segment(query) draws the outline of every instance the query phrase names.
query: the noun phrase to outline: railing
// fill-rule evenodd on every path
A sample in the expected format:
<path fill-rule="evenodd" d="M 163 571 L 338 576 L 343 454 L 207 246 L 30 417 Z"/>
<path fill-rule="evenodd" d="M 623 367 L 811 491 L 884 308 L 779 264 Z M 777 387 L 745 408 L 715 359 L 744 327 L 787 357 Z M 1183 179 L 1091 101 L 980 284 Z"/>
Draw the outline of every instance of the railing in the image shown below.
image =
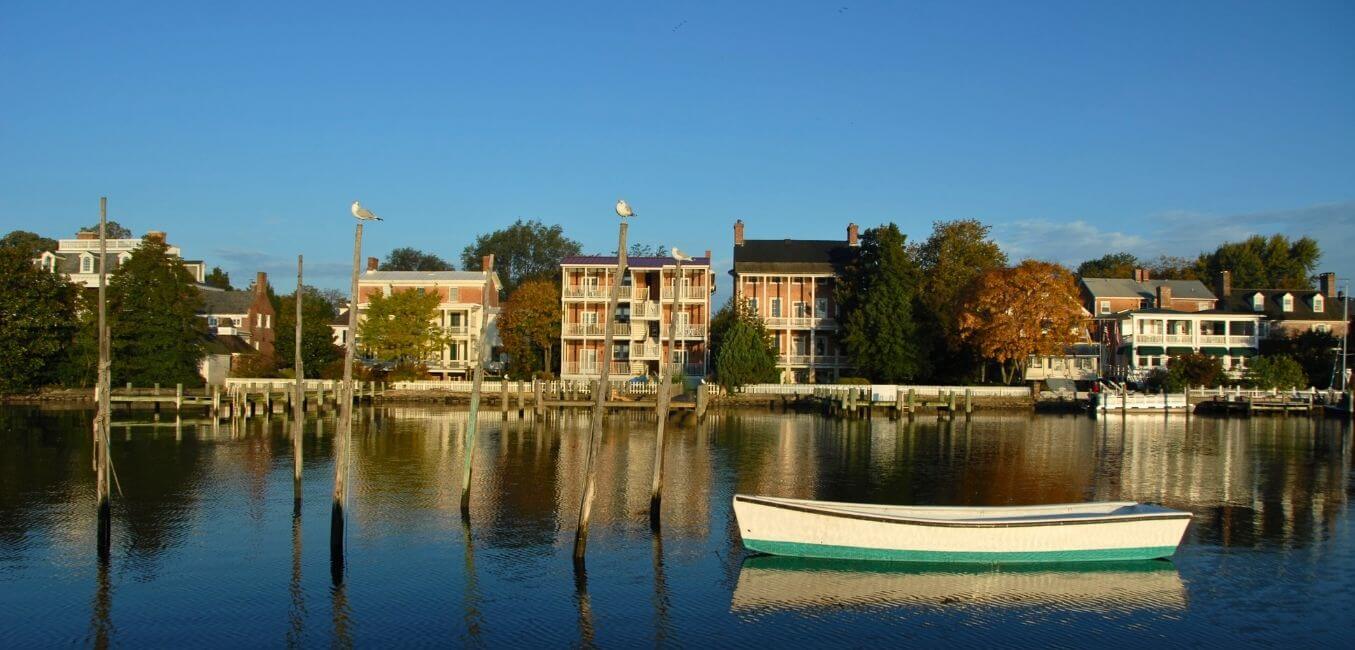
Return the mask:
<path fill-rule="evenodd" d="M 1166 343 L 1171 344 L 1173 343 L 1191 345 L 1194 343 L 1194 337 L 1189 334 L 1169 334 L 1165 336 Z"/>
<path fill-rule="evenodd" d="M 830 367 L 845 366 L 848 362 L 845 356 L 835 355 L 780 355 L 778 359 L 778 365 L 795 366 L 805 366 L 812 365 L 816 367 Z"/>
<path fill-rule="evenodd" d="M 635 301 L 648 301 L 650 298 L 650 287 L 632 287 L 630 294 L 630 300 Z"/>
<path fill-rule="evenodd" d="M 676 334 L 680 338 L 704 338 L 706 330 L 706 325 L 678 325 Z"/>
<path fill-rule="evenodd" d="M 918 398 L 936 397 L 953 392 L 964 394 L 968 390 L 973 397 L 990 397 L 1031 398 L 1031 389 L 1026 386 L 999 387 L 995 386 L 947 386 L 925 385 L 871 385 L 869 388 L 875 400 L 894 400 L 899 392 L 907 393 L 911 389 Z M 735 392 L 743 394 L 776 395 L 812 395 L 815 390 L 824 388 L 851 389 L 861 389 L 867 386 L 843 384 L 756 384 L 739 387 Z"/>
<path fill-rule="evenodd" d="M 597 376 L 601 374 L 601 365 L 597 363 L 591 364 L 584 364 L 577 362 L 567 362 L 562 365 L 562 375 L 586 375 Z M 610 372 L 612 376 L 627 376 L 631 374 L 631 363 L 628 361 L 613 361 Z"/>
<path fill-rule="evenodd" d="M 643 344 L 632 345 L 630 349 L 631 359 L 659 359 L 661 351 L 661 346 L 655 342 L 648 342 Z"/>
<path fill-rule="evenodd" d="M 470 328 L 467 326 L 452 326 L 444 328 L 444 330 L 449 336 L 460 337 L 468 336 L 470 333 Z"/>
<path fill-rule="evenodd" d="M 563 288 L 563 297 L 567 299 L 606 299 L 610 297 L 610 286 L 587 287 L 581 286 Z"/>
<path fill-rule="evenodd" d="M 661 313 L 661 308 L 658 302 L 648 302 L 634 302 L 631 306 L 631 317 L 634 319 L 648 319 L 659 318 Z"/>
<path fill-rule="evenodd" d="M 688 301 L 690 300 L 703 301 L 710 295 L 708 289 L 703 286 L 697 286 L 693 287 L 686 287 L 680 291 L 680 301 Z M 673 290 L 671 286 L 662 289 L 660 298 L 664 301 L 668 301 L 672 300 L 673 294 Z"/>
<path fill-rule="evenodd" d="M 1214 335 L 1211 334 L 1207 335 L 1199 335 L 1199 341 L 1201 345 L 1227 345 L 1228 341 L 1228 337 L 1225 335 Z"/>
<path fill-rule="evenodd" d="M 1258 347 L 1258 337 L 1251 335 L 1230 335 L 1228 338 L 1230 345 L 1250 347 Z"/>
<path fill-rule="evenodd" d="M 603 336 L 605 333 L 603 324 L 597 323 L 568 323 L 563 326 L 564 336 Z"/>
<path fill-rule="evenodd" d="M 771 317 L 767 319 L 768 327 L 774 329 L 832 329 L 837 327 L 836 319 L 824 316 L 811 316 L 809 317 Z"/>
<path fill-rule="evenodd" d="M 687 376 L 702 377 L 706 374 L 705 363 L 688 363 L 683 365 L 684 372 Z"/>

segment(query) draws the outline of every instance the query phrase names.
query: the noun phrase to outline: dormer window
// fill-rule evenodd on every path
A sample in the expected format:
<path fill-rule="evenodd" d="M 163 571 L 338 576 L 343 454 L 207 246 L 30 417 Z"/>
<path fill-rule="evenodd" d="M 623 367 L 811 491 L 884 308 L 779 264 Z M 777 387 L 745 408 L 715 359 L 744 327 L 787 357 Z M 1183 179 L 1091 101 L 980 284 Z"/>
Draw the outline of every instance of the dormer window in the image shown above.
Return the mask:
<path fill-rule="evenodd" d="M 120 267 L 124 264 L 130 259 L 131 255 L 129 252 L 124 252 L 119 254 L 118 259 L 118 266 Z"/>
<path fill-rule="evenodd" d="M 93 257 L 90 255 L 82 255 L 80 263 L 80 272 L 86 274 L 93 273 Z"/>
<path fill-rule="evenodd" d="M 1264 310 L 1264 295 L 1258 292 L 1253 296 L 1252 300 L 1252 304 L 1253 310 L 1259 312 Z"/>
<path fill-rule="evenodd" d="M 1312 301 L 1312 307 L 1313 311 L 1318 312 L 1322 312 L 1325 310 L 1324 299 L 1321 294 L 1314 294 Z"/>
<path fill-rule="evenodd" d="M 40 262 L 40 266 L 43 270 L 55 272 L 57 267 L 56 256 L 50 252 L 45 252 L 41 254 Z"/>
<path fill-rule="evenodd" d="M 1281 297 L 1281 304 L 1283 312 L 1293 312 L 1293 298 L 1292 294 L 1286 294 Z"/>

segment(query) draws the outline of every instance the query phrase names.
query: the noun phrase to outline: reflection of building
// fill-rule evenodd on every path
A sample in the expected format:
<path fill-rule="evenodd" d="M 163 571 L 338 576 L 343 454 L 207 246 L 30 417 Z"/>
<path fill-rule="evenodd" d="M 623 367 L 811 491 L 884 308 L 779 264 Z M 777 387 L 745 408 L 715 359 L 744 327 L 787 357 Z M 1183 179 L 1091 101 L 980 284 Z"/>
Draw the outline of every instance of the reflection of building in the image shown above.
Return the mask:
<path fill-rule="evenodd" d="M 497 339 L 495 324 L 499 311 L 501 282 L 493 267 L 493 256 L 487 256 L 483 262 L 484 271 L 381 271 L 377 258 L 368 258 L 366 271 L 359 277 L 359 324 L 363 320 L 372 295 L 390 296 L 405 291 L 437 294 L 440 299 L 435 316 L 437 323 L 449 336 L 449 343 L 425 360 L 429 372 L 437 377 L 446 379 L 467 377 L 472 369 L 482 321 L 485 317 L 480 308 L 482 298 L 487 306 L 488 321 L 486 335 L 491 347 Z M 346 308 L 332 325 L 335 345 L 346 345 L 348 318 Z"/>
<path fill-rule="evenodd" d="M 55 273 L 64 273 L 75 283 L 93 288 L 98 287 L 100 266 L 106 265 L 108 273 L 112 273 L 126 261 L 143 240 L 136 238 L 106 239 L 106 256 L 102 262 L 99 258 L 100 244 L 97 231 L 79 231 L 75 239 L 59 239 L 57 251 L 43 251 L 37 259 L 37 264 L 43 269 Z M 204 263 L 199 260 L 183 260 L 184 265 L 196 283 L 202 283 L 205 278 Z M 146 237 L 165 242 L 165 232 L 149 231 Z M 177 257 L 182 254 L 177 246 L 168 246 L 168 254 Z"/>
<path fill-rule="evenodd" d="M 858 230 L 855 224 L 848 224 L 846 240 L 744 239 L 744 223 L 740 220 L 734 224 L 734 263 L 732 271 L 736 297 L 747 300 L 755 313 L 764 320 L 775 338 L 782 381 L 800 383 L 835 379 L 847 369 L 846 351 L 838 333 L 839 306 L 835 293 L 844 268 L 858 253 Z"/>
<path fill-rule="evenodd" d="M 616 275 L 617 257 L 585 256 L 565 258 L 561 264 L 562 276 L 561 378 L 580 379 L 600 376 L 602 363 L 611 362 L 610 376 L 614 378 L 657 376 L 663 355 L 671 354 L 673 362 L 681 364 L 688 376 L 706 375 L 711 298 L 714 288 L 709 252 L 704 256 L 683 263 L 681 279 L 675 283 L 675 260 L 668 257 L 636 257 L 627 259 L 627 271 L 621 282 L 612 352 L 603 350 L 607 307 Z M 669 350 L 669 331 L 676 326 L 676 348 Z M 672 311 L 675 286 L 678 293 L 678 312 Z"/>

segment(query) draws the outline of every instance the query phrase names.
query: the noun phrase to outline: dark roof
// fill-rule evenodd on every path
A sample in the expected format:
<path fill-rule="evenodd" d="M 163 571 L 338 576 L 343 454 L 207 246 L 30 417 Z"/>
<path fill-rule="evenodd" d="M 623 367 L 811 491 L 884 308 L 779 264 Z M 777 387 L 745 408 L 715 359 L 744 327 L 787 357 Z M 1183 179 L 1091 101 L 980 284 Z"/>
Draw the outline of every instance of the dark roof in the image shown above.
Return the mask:
<path fill-rule="evenodd" d="M 1342 303 L 1340 298 L 1324 297 L 1324 309 L 1316 313 L 1312 308 L 1312 297 L 1321 293 L 1315 290 L 1261 289 L 1233 288 L 1228 296 L 1221 301 L 1221 307 L 1240 312 L 1254 313 L 1264 313 L 1270 320 L 1320 320 L 1343 321 Z M 1281 297 L 1286 294 L 1292 294 L 1294 298 L 1292 311 L 1287 312 L 1282 309 Z M 1253 298 L 1258 292 L 1263 295 L 1263 310 L 1258 312 L 1253 309 Z"/>
<path fill-rule="evenodd" d="M 813 240 L 783 239 L 779 240 L 745 240 L 743 244 L 734 246 L 734 273 L 785 272 L 807 272 L 840 273 L 846 265 L 855 259 L 859 253 L 859 248 L 848 245 L 844 240 Z"/>
<path fill-rule="evenodd" d="M 206 353 L 210 354 L 234 354 L 253 353 L 257 351 L 239 335 L 221 335 L 210 337 L 205 344 Z"/>
<path fill-rule="evenodd" d="M 203 306 L 199 313 L 204 314 L 239 314 L 248 313 L 254 299 L 254 293 L 250 291 L 226 291 L 212 290 L 204 291 L 200 290 L 200 294 L 203 299 Z"/>
<path fill-rule="evenodd" d="M 676 265 L 676 260 L 671 257 L 654 257 L 650 256 L 632 257 L 627 257 L 627 266 L 631 268 L 659 268 Z M 562 265 L 616 265 L 618 256 L 572 256 L 564 258 L 561 262 Z M 698 266 L 710 266 L 710 257 L 696 257 L 683 264 Z"/>
<path fill-rule="evenodd" d="M 1151 280 L 1143 282 L 1122 278 L 1082 278 L 1081 283 L 1094 298 L 1128 298 L 1155 299 L 1157 290 L 1161 286 L 1170 287 L 1173 298 L 1201 300 L 1213 300 L 1217 298 L 1198 280 Z"/>
<path fill-rule="evenodd" d="M 1247 309 L 1240 310 L 1236 309 L 1220 308 L 1196 311 L 1190 310 L 1181 310 L 1161 308 L 1149 308 L 1129 310 L 1122 312 L 1116 315 L 1147 314 L 1169 314 L 1192 315 L 1257 315 L 1257 313 Z"/>

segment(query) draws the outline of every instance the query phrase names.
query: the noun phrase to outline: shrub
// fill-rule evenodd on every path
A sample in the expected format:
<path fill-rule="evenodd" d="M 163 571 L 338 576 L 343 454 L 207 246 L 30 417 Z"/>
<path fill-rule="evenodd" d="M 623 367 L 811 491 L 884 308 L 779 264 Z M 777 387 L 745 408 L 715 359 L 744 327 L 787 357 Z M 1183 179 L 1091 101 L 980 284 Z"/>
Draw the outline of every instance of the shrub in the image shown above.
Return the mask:
<path fill-rule="evenodd" d="M 837 384 L 856 385 L 870 385 L 871 383 L 868 379 L 861 377 L 841 377 L 833 383 Z"/>
<path fill-rule="evenodd" d="M 1247 371 L 1247 384 L 1253 387 L 1264 389 L 1279 388 L 1277 389 L 1304 388 L 1308 380 L 1301 365 L 1290 357 L 1283 355 L 1255 357 Z"/>

